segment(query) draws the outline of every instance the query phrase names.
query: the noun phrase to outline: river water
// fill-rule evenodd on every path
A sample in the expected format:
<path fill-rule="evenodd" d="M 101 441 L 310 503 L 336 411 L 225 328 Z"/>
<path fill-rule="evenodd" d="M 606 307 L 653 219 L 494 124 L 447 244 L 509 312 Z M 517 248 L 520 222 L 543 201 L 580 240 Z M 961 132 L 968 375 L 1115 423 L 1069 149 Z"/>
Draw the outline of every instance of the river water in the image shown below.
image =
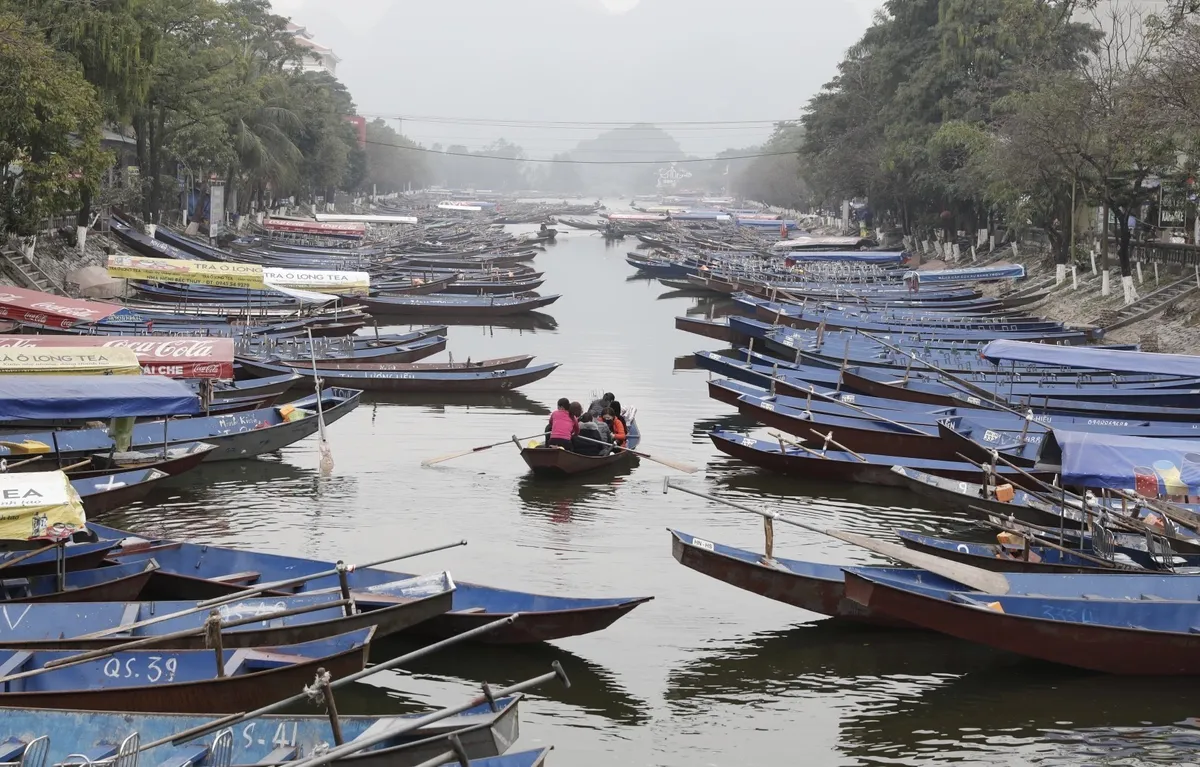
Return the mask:
<path fill-rule="evenodd" d="M 104 523 L 151 533 L 297 555 L 361 562 L 466 537 L 470 545 L 405 563 L 403 570 L 450 570 L 456 579 L 562 596 L 655 596 L 605 631 L 537 647 L 473 647 L 447 652 L 401 672 L 384 672 L 338 699 L 343 713 L 408 712 L 460 702 L 479 693 L 479 681 L 507 684 L 545 672 L 558 659 L 572 680 L 570 690 L 553 683 L 531 694 L 523 710 L 520 749 L 553 744 L 550 766 L 657 766 L 1003 764 L 1200 764 L 1200 730 L 1188 723 L 1200 713 L 1200 693 L 1190 681 L 1116 679 L 1024 662 L 958 641 L 918 633 L 836 629 L 807 613 L 737 589 L 680 566 L 671 556 L 669 527 L 728 544 L 762 551 L 760 518 L 661 487 L 665 477 L 735 500 L 766 503 L 827 525 L 878 534 L 893 529 L 963 531 L 964 522 L 920 509 L 921 500 L 900 491 L 874 491 L 767 476 L 718 455 L 704 434 L 711 429 L 749 427 L 733 409 L 707 398 L 703 371 L 677 369 L 676 358 L 721 344 L 674 330 L 674 316 L 721 309 L 635 276 L 623 257 L 637 242 L 610 244 L 588 232 L 567 231 L 533 263 L 548 276 L 542 291 L 564 296 L 537 320 L 507 327 L 455 326 L 449 344 L 456 360 L 531 353 L 563 365 L 553 375 L 516 393 L 468 398 L 373 396 L 328 430 L 336 465 L 331 478 L 319 479 L 314 438 L 257 461 L 206 465 L 156 492 L 146 503 L 106 516 Z M 554 403 L 562 396 L 581 401 L 611 390 L 626 407 L 636 408 L 645 450 L 704 467 L 689 478 L 646 460 L 625 473 L 572 481 L 533 481 L 513 447 L 501 447 L 426 469 L 421 459 L 540 431 Z M 869 560 L 845 544 L 778 524 L 775 549 L 780 556 L 843 563 Z M 401 642 L 375 647 L 375 659 L 410 649 Z"/>

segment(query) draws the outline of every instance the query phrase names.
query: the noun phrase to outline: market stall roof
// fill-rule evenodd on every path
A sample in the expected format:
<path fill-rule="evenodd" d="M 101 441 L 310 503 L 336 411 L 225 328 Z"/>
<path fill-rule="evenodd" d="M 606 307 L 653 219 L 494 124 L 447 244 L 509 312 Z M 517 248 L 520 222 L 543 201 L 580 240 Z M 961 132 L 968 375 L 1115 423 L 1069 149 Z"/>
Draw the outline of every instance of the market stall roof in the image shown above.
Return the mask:
<path fill-rule="evenodd" d="M 201 412 L 199 397 L 185 383 L 158 376 L 60 376 L 0 375 L 0 420 L 12 421 L 27 420 L 80 420 L 143 416 L 191 415 Z"/>
<path fill-rule="evenodd" d="M 10 286 L 2 286 L 0 290 L 0 317 L 8 318 L 31 324 L 56 328 L 68 328 L 79 324 L 96 322 L 109 318 L 117 319 L 124 310 L 120 305 L 76 299 Z"/>
<path fill-rule="evenodd" d="M 141 365 L 141 372 L 175 378 L 233 379 L 234 342 L 232 338 L 203 337 L 143 336 L 62 336 L 0 335 L 0 362 L 5 352 L 26 351 L 66 347 L 113 351 L 125 349 L 134 354 Z"/>

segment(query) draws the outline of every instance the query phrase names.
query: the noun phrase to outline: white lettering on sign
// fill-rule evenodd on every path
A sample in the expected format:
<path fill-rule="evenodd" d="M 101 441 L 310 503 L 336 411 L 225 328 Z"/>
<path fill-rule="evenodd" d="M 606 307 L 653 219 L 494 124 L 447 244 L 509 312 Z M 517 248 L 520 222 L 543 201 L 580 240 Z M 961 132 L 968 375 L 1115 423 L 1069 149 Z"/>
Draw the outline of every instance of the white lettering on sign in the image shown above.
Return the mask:
<path fill-rule="evenodd" d="M 713 543 L 706 540 L 693 537 L 691 542 L 693 546 L 711 551 L 715 551 L 715 547 Z"/>

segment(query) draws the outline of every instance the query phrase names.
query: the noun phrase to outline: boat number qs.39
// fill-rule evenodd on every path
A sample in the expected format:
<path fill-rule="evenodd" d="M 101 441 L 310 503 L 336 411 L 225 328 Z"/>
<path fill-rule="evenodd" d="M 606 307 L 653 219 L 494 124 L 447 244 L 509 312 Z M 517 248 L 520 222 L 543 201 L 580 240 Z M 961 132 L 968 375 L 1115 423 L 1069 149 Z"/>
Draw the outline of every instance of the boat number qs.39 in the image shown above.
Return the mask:
<path fill-rule="evenodd" d="M 103 672 L 107 677 L 115 679 L 122 678 L 144 679 L 152 684 L 162 681 L 168 683 L 174 680 L 177 669 L 177 658 L 169 657 L 165 659 L 161 656 L 147 656 L 144 660 L 136 656 L 131 656 L 123 659 L 119 657 L 111 657 L 103 664 Z"/>

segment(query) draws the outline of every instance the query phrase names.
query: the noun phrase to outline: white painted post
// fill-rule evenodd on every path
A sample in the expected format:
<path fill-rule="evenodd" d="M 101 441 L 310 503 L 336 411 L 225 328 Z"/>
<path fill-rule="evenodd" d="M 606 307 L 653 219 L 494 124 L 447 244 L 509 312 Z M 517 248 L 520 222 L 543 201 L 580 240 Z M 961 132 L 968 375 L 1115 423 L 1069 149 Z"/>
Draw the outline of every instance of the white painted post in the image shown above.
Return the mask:
<path fill-rule="evenodd" d="M 1018 246 L 1015 241 L 1011 243 L 1014 258 L 1019 256 Z"/>
<path fill-rule="evenodd" d="M 953 243 L 953 257 L 956 262 L 960 260 L 961 254 L 961 249 L 959 243 Z"/>
<path fill-rule="evenodd" d="M 989 249 L 993 251 L 995 250 L 995 235 L 989 235 Z"/>
<path fill-rule="evenodd" d="M 1156 288 L 1160 284 L 1159 277 L 1158 263 L 1156 261 L 1153 266 L 1154 266 L 1154 276 Z"/>
<path fill-rule="evenodd" d="M 1056 264 L 1056 286 L 1061 284 L 1066 280 L 1067 264 Z M 1072 272 L 1074 272 L 1074 266 L 1072 266 Z"/>
<path fill-rule="evenodd" d="M 1090 252 L 1091 269 L 1093 276 L 1097 276 L 1096 252 L 1093 248 Z"/>
<path fill-rule="evenodd" d="M 974 262 L 977 260 L 977 252 L 976 245 L 971 245 L 971 261 Z"/>
<path fill-rule="evenodd" d="M 1139 262 L 1135 262 L 1138 283 L 1139 285 L 1144 284 L 1142 262 L 1138 261 Z"/>
<path fill-rule="evenodd" d="M 1072 289 L 1077 291 L 1078 287 L 1077 268 L 1073 263 L 1071 267 L 1072 283 Z"/>

